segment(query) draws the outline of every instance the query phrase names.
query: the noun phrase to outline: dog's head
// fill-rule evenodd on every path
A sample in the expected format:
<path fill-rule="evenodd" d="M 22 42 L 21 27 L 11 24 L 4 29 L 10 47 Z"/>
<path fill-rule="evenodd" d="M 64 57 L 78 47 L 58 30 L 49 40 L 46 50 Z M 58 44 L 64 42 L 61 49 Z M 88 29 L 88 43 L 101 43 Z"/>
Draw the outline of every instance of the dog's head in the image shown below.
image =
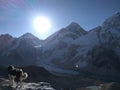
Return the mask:
<path fill-rule="evenodd" d="M 9 67 L 8 65 L 8 70 L 13 70 L 14 68 L 13 64 L 12 66 L 11 64 Z"/>

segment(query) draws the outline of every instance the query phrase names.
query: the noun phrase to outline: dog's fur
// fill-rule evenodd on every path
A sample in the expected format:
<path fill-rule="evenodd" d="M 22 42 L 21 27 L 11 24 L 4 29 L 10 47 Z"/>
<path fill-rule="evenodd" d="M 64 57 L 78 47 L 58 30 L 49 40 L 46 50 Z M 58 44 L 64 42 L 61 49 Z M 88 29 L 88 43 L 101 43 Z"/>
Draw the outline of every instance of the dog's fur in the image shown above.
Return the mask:
<path fill-rule="evenodd" d="M 28 76 L 28 75 L 25 71 L 24 73 L 22 69 L 15 68 L 15 67 L 11 65 L 8 67 L 8 71 L 9 83 L 9 84 L 12 88 L 16 80 L 17 83 L 17 86 L 15 87 L 19 87 L 20 85 L 20 89 L 23 85 L 23 80 L 25 80 Z"/>

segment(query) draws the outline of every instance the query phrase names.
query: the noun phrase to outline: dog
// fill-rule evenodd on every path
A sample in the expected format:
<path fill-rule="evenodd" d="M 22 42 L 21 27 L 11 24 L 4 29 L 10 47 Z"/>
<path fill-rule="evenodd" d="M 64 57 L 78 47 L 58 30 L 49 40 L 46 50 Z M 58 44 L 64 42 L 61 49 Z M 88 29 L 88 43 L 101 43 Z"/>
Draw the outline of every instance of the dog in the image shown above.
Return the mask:
<path fill-rule="evenodd" d="M 8 67 L 8 71 L 9 85 L 11 87 L 13 87 L 15 83 L 16 80 L 17 84 L 16 87 L 17 89 L 20 85 L 20 89 L 23 85 L 23 80 L 27 79 L 28 75 L 25 71 L 24 73 L 23 70 L 18 68 L 16 68 L 12 65 L 11 65 L 9 66 Z"/>

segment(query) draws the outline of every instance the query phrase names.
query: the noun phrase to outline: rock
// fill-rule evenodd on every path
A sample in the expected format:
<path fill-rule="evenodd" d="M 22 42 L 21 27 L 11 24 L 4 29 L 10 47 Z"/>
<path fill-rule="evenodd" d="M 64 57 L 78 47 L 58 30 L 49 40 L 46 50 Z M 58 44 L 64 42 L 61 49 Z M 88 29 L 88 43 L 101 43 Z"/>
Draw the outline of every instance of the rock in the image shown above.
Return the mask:
<path fill-rule="evenodd" d="M 19 88 L 16 88 L 16 83 L 12 86 L 14 87 L 9 87 L 9 80 L 2 78 L 0 78 L 0 90 L 55 90 L 49 83 L 43 82 L 34 83 L 32 82 L 27 83 L 23 82 L 23 87 L 21 88 L 17 87 Z"/>

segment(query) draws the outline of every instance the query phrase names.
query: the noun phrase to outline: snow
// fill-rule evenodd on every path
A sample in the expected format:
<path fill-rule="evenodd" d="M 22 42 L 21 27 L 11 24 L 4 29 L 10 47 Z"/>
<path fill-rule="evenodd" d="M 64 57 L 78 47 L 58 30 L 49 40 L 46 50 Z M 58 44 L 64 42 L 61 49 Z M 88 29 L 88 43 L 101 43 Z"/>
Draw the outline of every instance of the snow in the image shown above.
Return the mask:
<path fill-rule="evenodd" d="M 113 15 L 105 20 L 102 26 L 104 30 L 105 29 L 106 30 L 111 28 L 112 27 L 113 28 L 120 29 L 120 12 L 117 12 L 117 13 Z"/>
<path fill-rule="evenodd" d="M 41 48 L 43 46 L 41 45 L 38 45 L 33 47 L 37 48 Z"/>
<path fill-rule="evenodd" d="M 95 46 L 99 45 L 100 44 L 98 36 L 96 32 L 97 31 L 93 31 L 89 32 L 89 33 L 85 35 L 80 37 L 74 41 L 73 40 L 73 44 L 81 46 L 76 50 L 78 51 L 78 55 L 87 55 L 85 54 Z"/>
<path fill-rule="evenodd" d="M 40 40 L 36 37 L 30 33 L 27 33 L 18 38 L 16 38 L 15 43 L 9 50 L 13 50 L 20 46 L 21 42 L 25 41 L 23 42 L 29 42 L 29 44 L 33 45 L 33 47 L 37 48 L 42 46 L 42 41 Z"/>
<path fill-rule="evenodd" d="M 34 46 L 32 47 L 38 50 L 38 54 L 39 55 L 39 53 L 43 53 L 41 55 L 36 57 L 38 61 L 38 64 L 41 65 L 43 64 L 43 68 L 44 66 L 45 68 L 53 73 L 55 72 L 63 74 L 77 74 L 77 72 L 73 70 L 68 69 L 59 67 L 54 63 L 53 65 L 53 61 L 57 60 L 61 60 L 56 63 L 62 62 L 63 64 L 73 60 L 75 60 L 75 58 L 79 57 L 82 57 L 82 59 L 86 58 L 86 60 L 83 61 L 79 58 L 78 59 L 78 61 L 74 61 L 73 65 L 70 66 L 72 67 L 77 64 L 76 68 L 84 68 L 90 63 L 87 61 L 87 52 L 91 50 L 97 46 L 100 46 L 101 44 L 105 44 L 109 46 L 109 43 L 112 43 L 113 47 L 114 46 L 113 51 L 114 49 L 119 56 L 120 54 L 120 17 L 120 13 L 115 13 L 117 14 L 113 15 L 107 19 L 105 21 L 102 25 L 97 27 L 93 29 L 88 32 L 83 29 L 76 23 L 72 22 L 71 24 L 55 33 L 49 37 L 44 41 L 43 42 L 36 37 L 29 33 L 27 33 L 18 38 L 15 39 L 16 42 L 9 48 L 9 50 L 13 50 L 18 48 L 22 41 L 27 42 L 29 42 L 27 43 Z M 69 61 L 66 61 L 65 56 L 69 51 L 69 50 L 72 45 L 78 47 L 71 47 L 74 48 L 77 50 L 76 56 L 75 54 Z M 112 41 L 117 43 L 117 47 L 115 46 L 113 45 Z M 75 35 L 75 39 L 74 37 Z"/>
<path fill-rule="evenodd" d="M 68 44 L 67 47 L 62 50 L 62 49 L 58 51 L 55 51 L 48 60 L 48 61 L 50 64 L 52 60 L 57 57 L 57 58 L 61 58 L 60 52 L 61 53 L 63 53 L 61 54 L 65 53 L 65 52 L 71 44 L 74 45 L 78 45 L 79 47 L 77 48 L 77 52 L 78 52 L 75 57 L 79 56 L 86 57 L 87 53 L 95 47 L 101 45 L 101 43 L 110 42 L 109 39 L 111 36 L 112 34 L 114 41 L 120 42 L 120 29 L 119 31 L 120 23 L 120 14 L 116 14 L 106 20 L 103 25 L 96 28 L 95 28 L 86 34 L 79 36 L 80 37 L 74 40 L 70 38 L 65 37 L 65 38 L 62 40 Z M 76 62 L 76 65 L 79 65 L 76 67 L 84 68 L 90 63 L 86 60 L 84 61 L 78 60 L 80 61 Z M 66 29 L 73 29 L 73 30 L 74 31 L 75 28 L 79 27 L 78 26 L 76 23 L 72 23 L 70 27 L 69 25 Z M 48 50 L 50 47 L 50 49 L 55 47 L 59 41 L 56 40 L 58 39 L 54 40 L 53 39 L 54 43 L 52 42 L 50 43 L 53 43 L 49 46 Z M 61 73 L 64 72 L 64 73 L 68 71 L 59 70 L 61 69 L 55 70 L 53 70 L 57 68 L 51 65 L 52 66 L 48 68 L 51 68 L 47 70 L 51 70 L 52 72 L 52 70 L 57 71 Z M 71 32 L 71 30 L 70 32 L 66 32 L 59 35 L 57 36 L 59 37 L 63 37 L 67 34 L 70 34 Z M 107 38 L 104 39 L 106 40 L 104 40 L 102 35 L 105 34 Z M 116 28 L 115 22 L 118 26 Z M 116 48 L 116 52 L 119 53 L 117 49 Z M 110 33 L 108 33 L 109 30 Z M 72 33 L 72 34 L 75 33 L 73 32 Z M 65 62 L 64 59 L 63 61 Z M 44 66 L 47 67 L 49 66 Z M 72 71 L 71 73 L 73 73 Z M 106 30 L 107 28 L 107 31 Z M 46 61 L 47 63 L 47 60 Z"/>
<path fill-rule="evenodd" d="M 32 39 L 36 37 L 34 36 L 30 33 L 26 33 L 24 34 L 19 38 L 24 38 L 24 39 L 28 38 Z"/>
<path fill-rule="evenodd" d="M 55 57 L 57 60 L 57 58 L 61 58 L 61 59 L 63 58 L 65 53 L 66 53 L 68 48 L 72 43 L 74 40 L 75 39 L 71 38 L 73 37 L 68 35 L 73 35 L 77 37 L 80 37 L 79 34 L 80 33 L 81 36 L 85 34 L 87 32 L 85 31 L 76 23 L 73 22 L 65 28 L 62 29 L 46 39 L 45 42 L 42 47 L 42 51 L 43 53 L 48 52 L 46 53 L 51 53 L 51 56 L 49 57 L 45 57 L 45 60 L 43 60 L 47 63 L 51 63 L 53 59 L 54 61 Z M 62 48 L 58 48 L 61 47 L 61 46 L 60 44 L 65 44 L 63 45 L 62 46 Z M 79 32 L 79 33 L 76 33 L 76 31 Z"/>
<path fill-rule="evenodd" d="M 114 27 L 114 24 L 116 21 L 118 25 L 120 20 L 118 20 L 119 16 L 119 14 L 116 14 L 109 18 L 104 22 L 102 26 L 99 26 L 93 29 L 87 33 L 87 31 L 85 35 L 83 32 L 85 32 L 78 24 L 74 23 L 74 22 L 70 24 L 70 25 L 65 28 L 61 29 L 61 31 L 57 32 L 52 36 L 50 36 L 50 40 L 48 37 L 47 41 L 43 47 L 43 52 L 47 52 L 51 51 L 51 55 L 47 58 L 46 56 L 44 59 L 44 61 L 46 65 L 44 67 L 50 71 L 69 74 L 71 73 L 72 74 L 75 72 L 73 71 L 67 72 L 70 70 L 63 70 L 62 68 L 58 68 L 56 64 L 55 66 L 52 62 L 55 58 L 62 61 L 58 61 L 63 63 L 68 62 L 64 60 L 64 53 L 66 53 L 71 45 L 80 46 L 77 48 L 77 52 L 79 52 L 73 57 L 73 61 L 75 57 L 79 57 L 80 56 L 84 58 L 86 57 L 87 59 L 87 55 L 88 51 L 92 50 L 94 47 L 99 46 L 103 43 L 109 42 L 110 34 L 109 35 L 108 30 L 114 38 L 114 40 L 120 41 L 120 33 L 119 29 L 118 29 L 120 25 L 119 24 L 117 29 L 115 25 Z M 83 61 L 80 59 L 79 61 L 75 62 L 75 65 L 77 65 L 77 68 L 84 68 L 90 63 L 87 60 Z M 60 40 L 63 42 L 65 42 L 67 46 L 65 48 L 59 49 L 55 49 L 58 47 Z M 70 37 L 65 36 L 67 35 L 71 35 L 69 34 L 75 35 L 79 38 L 73 39 Z M 83 34 L 80 36 L 73 31 L 78 30 L 76 29 L 80 30 Z M 103 35 L 105 35 L 107 38 L 104 39 Z M 118 53 L 118 49 L 116 52 Z M 113 27 L 110 27 L 111 26 Z"/>
<path fill-rule="evenodd" d="M 71 24 L 66 27 L 66 31 L 67 30 L 74 33 L 78 34 L 79 36 L 87 33 L 87 31 L 86 31 L 78 24 L 74 22 L 71 23 Z"/>

